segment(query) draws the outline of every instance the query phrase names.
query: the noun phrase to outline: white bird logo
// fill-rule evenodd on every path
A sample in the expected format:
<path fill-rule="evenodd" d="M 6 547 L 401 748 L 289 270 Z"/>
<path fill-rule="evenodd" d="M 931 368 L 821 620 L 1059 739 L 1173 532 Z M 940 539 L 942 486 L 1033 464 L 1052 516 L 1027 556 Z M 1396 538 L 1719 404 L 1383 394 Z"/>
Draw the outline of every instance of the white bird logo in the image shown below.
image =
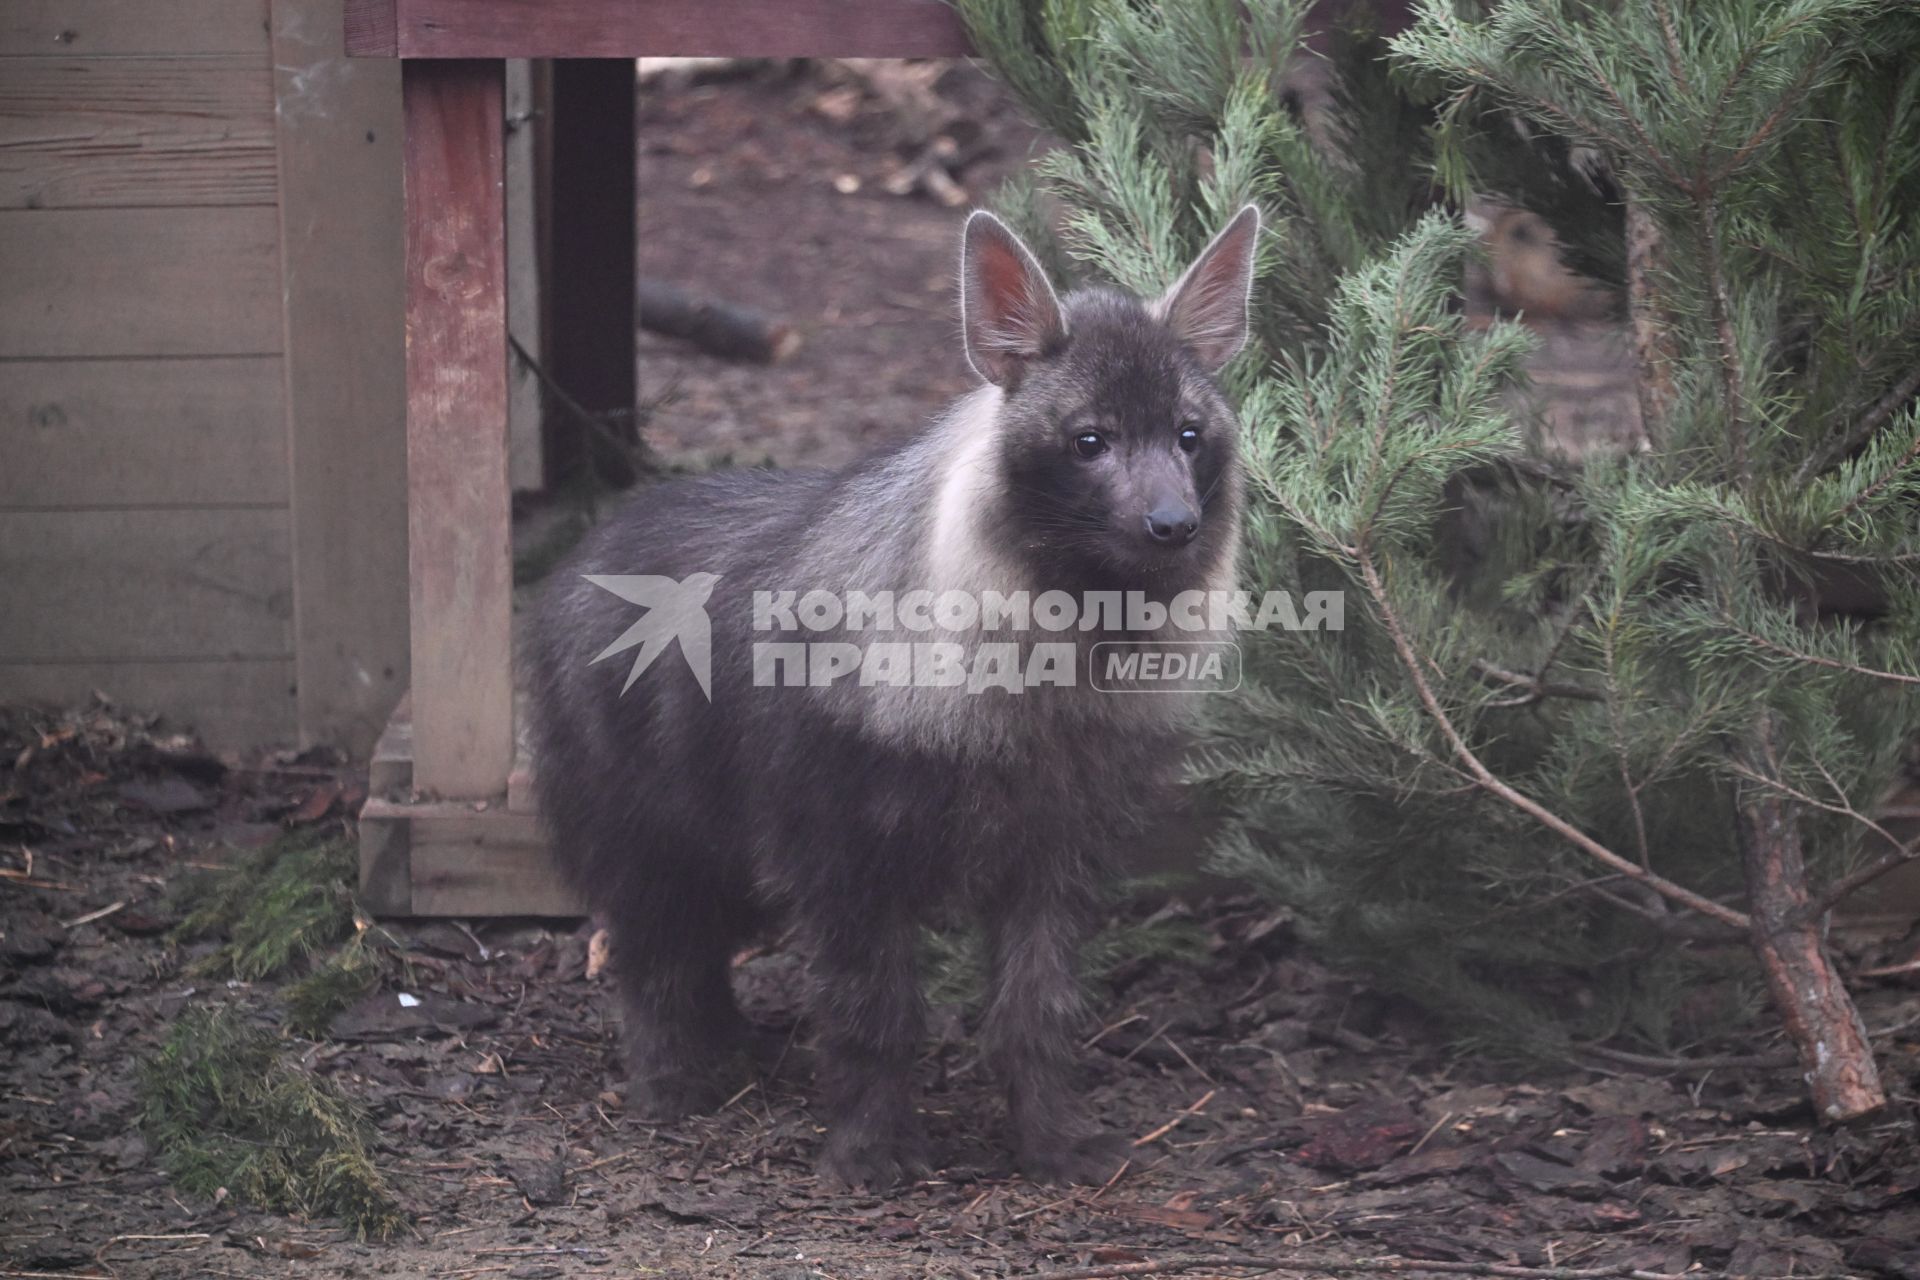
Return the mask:
<path fill-rule="evenodd" d="M 711 625 L 705 606 L 720 575 L 700 571 L 678 581 L 668 577 L 648 575 L 585 575 L 587 581 L 647 610 L 622 635 L 590 661 L 595 663 L 636 646 L 640 647 L 621 692 L 625 693 L 671 642 L 677 639 L 683 656 L 706 697 L 711 701 Z"/>

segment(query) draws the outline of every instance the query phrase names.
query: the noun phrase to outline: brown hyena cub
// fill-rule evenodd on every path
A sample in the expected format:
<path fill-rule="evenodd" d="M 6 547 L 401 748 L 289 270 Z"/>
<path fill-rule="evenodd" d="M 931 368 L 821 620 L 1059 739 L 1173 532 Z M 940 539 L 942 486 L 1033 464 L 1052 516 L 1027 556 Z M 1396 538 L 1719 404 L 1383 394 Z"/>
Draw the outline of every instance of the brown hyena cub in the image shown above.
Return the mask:
<path fill-rule="evenodd" d="M 972 911 L 989 936 L 990 990 L 980 1034 L 1005 1084 L 1018 1167 L 1034 1179 L 1101 1182 L 1119 1166 L 1124 1145 L 1098 1132 L 1071 1080 L 1081 1008 L 1073 967 L 1108 855 L 1162 806 L 1181 752 L 1186 698 L 1118 696 L 1092 687 L 1087 658 L 1102 633 L 1079 626 L 996 631 L 964 601 L 1139 596 L 1164 604 L 1183 592 L 1231 589 L 1242 502 L 1234 416 L 1213 377 L 1243 344 L 1260 216 L 1248 206 L 1155 301 L 1099 287 L 1058 296 L 1023 243 L 991 215 L 975 213 L 963 233 L 962 298 L 966 354 L 985 382 L 907 443 L 838 472 L 739 470 L 647 488 L 599 526 L 555 577 L 532 623 L 529 667 L 540 801 L 560 867 L 609 925 L 637 1109 L 661 1117 L 712 1106 L 739 1086 L 725 1071 L 748 1030 L 728 984 L 730 952 L 769 923 L 787 925 L 807 960 L 827 1134 L 823 1168 L 849 1183 L 883 1186 L 929 1167 L 908 1078 L 924 1031 L 916 932 L 932 912 Z M 1016 678 L 1051 648 L 1051 679 Z"/>

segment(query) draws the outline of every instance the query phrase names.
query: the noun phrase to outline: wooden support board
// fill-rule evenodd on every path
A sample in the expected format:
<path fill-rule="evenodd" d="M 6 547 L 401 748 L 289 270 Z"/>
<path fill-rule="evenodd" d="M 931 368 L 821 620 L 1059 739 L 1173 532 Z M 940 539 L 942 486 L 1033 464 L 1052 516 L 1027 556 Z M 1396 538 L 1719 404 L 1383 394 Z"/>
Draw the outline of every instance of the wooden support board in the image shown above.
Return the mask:
<path fill-rule="evenodd" d="M 218 748 L 289 739 L 295 733 L 291 558 L 275 112 L 266 0 L 175 0 L 134 5 L 122 0 L 5 0 L 0 5 L 0 584 L 0 699 L 74 703 L 95 691 L 197 728 Z"/>
<path fill-rule="evenodd" d="M 399 170 L 401 154 L 400 70 L 394 64 L 347 60 L 342 51 L 341 0 L 273 0 L 272 64 L 281 205 L 282 300 L 285 334 L 286 429 L 279 472 L 290 479 L 298 726 L 302 745 L 324 741 L 359 755 L 370 749 L 409 678 L 403 247 Z"/>
<path fill-rule="evenodd" d="M 282 361 L 273 355 L 171 359 L 93 358 L 13 361 L 0 374 L 0 509 L 149 506 L 282 505 L 287 500 Z"/>
<path fill-rule="evenodd" d="M 346 45 L 352 55 L 412 58 L 506 58 L 510 57 L 633 58 L 645 55 L 756 57 L 947 57 L 971 55 L 972 49 L 958 15 L 940 0 L 350 0 Z"/>
<path fill-rule="evenodd" d="M 273 206 L 63 210 L 56 216 L 44 210 L 0 210 L 0 276 L 10 300 L 0 311 L 0 351 L 10 358 L 67 357 L 76 355 L 153 356 L 280 354 L 281 342 L 278 217 Z"/>
<path fill-rule="evenodd" d="M 21 57 L 8 60 L 0 76 L 0 208 L 53 208 L 192 206 L 275 203 L 274 125 L 268 112 L 270 67 L 256 54 L 207 57 Z"/>
<path fill-rule="evenodd" d="M 620 58 L 627 66 L 582 69 L 582 83 L 601 84 L 604 110 L 587 112 L 603 136 L 584 143 L 582 172 L 598 179 L 604 200 L 585 187 L 568 209 L 623 237 L 624 253 L 596 252 L 593 262 L 554 265 L 552 289 L 582 304 L 576 317 L 555 314 L 547 350 L 565 352 L 569 327 L 597 343 L 591 365 L 574 372 L 575 384 L 613 373 L 599 391 L 575 392 L 596 408 L 630 408 L 632 364 L 631 60 L 641 55 L 962 57 L 972 53 L 961 22 L 941 0 L 345 0 L 345 43 L 349 54 L 402 59 L 405 117 L 408 443 L 412 691 L 375 753 L 374 791 L 362 819 L 362 892 L 372 909 L 389 914 L 534 914 L 578 912 L 544 860 L 531 811 L 530 765 L 517 757 L 511 692 L 509 516 L 502 61 L 509 58 Z M 620 295 L 587 293 L 596 278 Z"/>
<path fill-rule="evenodd" d="M 506 795 L 482 803 L 415 799 L 413 788 L 413 727 L 409 699 L 402 700 L 375 750 L 369 773 L 370 797 L 360 816 L 361 860 L 360 900 L 371 910 L 382 916 L 485 915 L 570 916 L 584 914 L 582 903 L 559 879 L 546 853 L 546 845 L 532 801 L 529 757 L 521 744 Z"/>
<path fill-rule="evenodd" d="M 414 786 L 422 792 L 461 800 L 504 794 L 513 752 L 510 620 L 511 581 L 504 233 L 503 68 L 497 61 L 407 62 L 403 71 L 406 232 L 406 351 L 412 707 L 415 727 Z"/>
<path fill-rule="evenodd" d="M 108 56 L 135 54 L 197 55 L 265 52 L 267 48 L 267 0 L 177 0 L 132 4 L 125 0 L 7 0 L 0 4 L 0 57 L 57 54 Z"/>

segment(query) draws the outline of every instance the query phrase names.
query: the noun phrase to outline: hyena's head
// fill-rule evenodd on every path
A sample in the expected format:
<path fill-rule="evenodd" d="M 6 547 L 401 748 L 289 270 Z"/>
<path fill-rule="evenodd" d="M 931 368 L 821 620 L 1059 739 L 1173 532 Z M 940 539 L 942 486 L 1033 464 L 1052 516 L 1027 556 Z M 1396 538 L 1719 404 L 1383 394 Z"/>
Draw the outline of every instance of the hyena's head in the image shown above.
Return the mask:
<path fill-rule="evenodd" d="M 1250 204 L 1227 225 L 1163 295 L 1149 302 L 1113 289 L 1091 288 L 1058 297 L 1030 251 L 1002 222 L 981 211 L 966 224 L 962 260 L 962 300 L 967 354 L 974 368 L 1002 390 L 993 460 L 994 491 L 975 526 L 1050 587 L 1146 590 L 1156 595 L 1216 584 L 1234 553 L 1241 500 L 1236 419 L 1214 377 L 1245 342 L 1260 215 Z"/>

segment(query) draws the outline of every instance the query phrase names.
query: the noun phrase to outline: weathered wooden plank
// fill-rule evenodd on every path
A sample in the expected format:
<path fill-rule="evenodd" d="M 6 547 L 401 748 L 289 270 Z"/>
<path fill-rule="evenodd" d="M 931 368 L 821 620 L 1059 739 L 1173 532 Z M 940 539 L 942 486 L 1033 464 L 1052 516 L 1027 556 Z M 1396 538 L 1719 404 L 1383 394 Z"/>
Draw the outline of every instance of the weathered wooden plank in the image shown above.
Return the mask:
<path fill-rule="evenodd" d="M 399 797 L 405 798 L 412 788 L 412 730 L 410 695 L 403 694 L 375 745 L 369 761 L 368 789 L 370 798 L 386 801 Z"/>
<path fill-rule="evenodd" d="M 502 109 L 503 71 L 498 62 L 420 62 L 404 67 L 409 535 L 412 705 L 414 724 L 414 787 L 454 799 L 503 794 L 512 761 L 510 506 L 508 481 Z"/>
<path fill-rule="evenodd" d="M 124 707 L 162 715 L 170 726 L 197 731 L 217 751 L 291 741 L 294 728 L 293 664 L 288 658 L 253 661 L 215 660 L 107 663 L 82 662 L 0 663 L 0 703 L 81 706 L 98 691 Z"/>
<path fill-rule="evenodd" d="M 371 827 L 376 835 L 371 862 L 363 845 L 362 883 L 370 878 L 386 900 L 397 903 L 404 894 L 389 882 L 403 859 L 409 871 L 405 912 L 415 915 L 508 915 L 569 916 L 585 914 L 579 899 L 562 884 L 547 855 L 545 835 L 532 816 L 450 802 L 403 803 L 372 796 L 359 815 L 363 833 Z"/>
<path fill-rule="evenodd" d="M 394 0 L 346 0 L 345 27 L 345 45 L 350 56 L 393 57 L 397 55 L 397 30 Z"/>
<path fill-rule="evenodd" d="M 140 4 L 121 0 L 5 0 L 0 5 L 0 57 L 54 54 L 106 55 L 255 53 L 264 61 L 267 49 L 267 0 L 149 0 Z"/>
<path fill-rule="evenodd" d="M 208 209 L 131 209 L 0 211 L 0 280 L 5 282 L 5 305 L 0 305 L 0 351 L 11 357 L 276 354 L 282 349 L 277 214 L 270 206 Z"/>
<path fill-rule="evenodd" d="M 644 55 L 788 57 L 942 57 L 971 55 L 972 49 L 957 14 L 940 0 L 351 0 L 347 50 L 354 55 L 414 58 L 632 58 Z"/>
<path fill-rule="evenodd" d="M 360 756 L 371 745 L 407 684 L 408 634 L 403 235 L 398 183 L 402 134 L 398 66 L 346 60 L 342 49 L 341 0 L 273 0 L 273 56 L 280 181 L 296 647 L 301 741 L 331 743 Z"/>
<path fill-rule="evenodd" d="M 0 610 L 0 662 L 101 662 L 219 657 L 277 658 L 291 655 L 291 590 L 286 511 L 276 508 L 0 512 L 0 581 L 6 584 L 8 607 Z"/>
<path fill-rule="evenodd" d="M 287 500 L 283 367 L 280 356 L 164 359 L 0 361 L 0 508 L 187 505 L 215 503 L 279 504 Z"/>
<path fill-rule="evenodd" d="M 9 60 L 0 79 L 0 208 L 73 208 L 119 206 L 270 204 L 275 200 L 272 75 L 265 58 L 233 55 L 207 58 L 21 58 Z"/>
<path fill-rule="evenodd" d="M 577 916 L 587 914 L 582 903 L 561 881 L 547 855 L 544 838 L 531 818 L 504 812 L 492 812 L 457 818 L 415 818 L 411 825 L 411 913 L 417 915 L 487 916 Z"/>
<path fill-rule="evenodd" d="M 370 815 L 364 806 L 356 824 L 360 848 L 358 895 L 360 903 L 379 918 L 412 915 L 411 854 L 411 823 L 405 819 L 385 819 Z"/>

